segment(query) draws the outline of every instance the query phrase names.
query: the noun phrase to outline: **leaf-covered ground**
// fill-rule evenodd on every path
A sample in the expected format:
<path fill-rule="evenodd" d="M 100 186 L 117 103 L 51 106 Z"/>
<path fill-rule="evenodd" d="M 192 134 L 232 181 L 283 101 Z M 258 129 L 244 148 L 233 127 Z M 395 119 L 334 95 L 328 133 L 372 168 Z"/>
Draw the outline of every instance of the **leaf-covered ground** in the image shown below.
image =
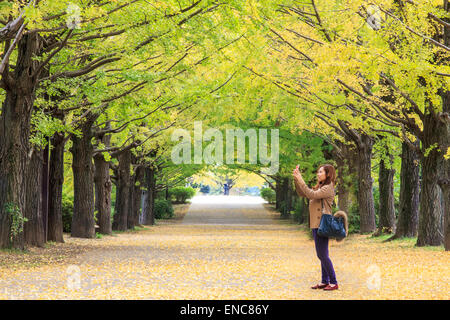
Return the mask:
<path fill-rule="evenodd" d="M 261 204 L 231 209 L 234 220 L 219 224 L 198 224 L 182 223 L 190 219 L 180 219 L 161 221 L 155 226 L 146 227 L 138 231 L 121 233 L 96 239 L 76 239 L 66 235 L 65 244 L 51 244 L 46 248 L 33 248 L 25 253 L 0 251 L 0 299 L 7 299 L 441 299 L 448 300 L 450 296 L 450 253 L 439 248 L 416 248 L 413 241 L 407 239 L 384 243 L 365 235 L 352 235 L 341 244 L 331 240 L 330 251 L 340 288 L 334 291 L 312 290 L 310 286 L 320 281 L 320 263 L 315 254 L 314 243 L 309 234 L 309 230 L 297 225 L 278 220 L 274 212 L 264 210 Z M 203 212 L 203 217 L 215 214 L 216 210 L 198 205 L 187 213 L 187 217 Z M 252 217 L 261 222 L 264 217 L 264 223 L 248 224 Z M 239 223 L 239 217 L 247 219 L 244 223 Z"/>

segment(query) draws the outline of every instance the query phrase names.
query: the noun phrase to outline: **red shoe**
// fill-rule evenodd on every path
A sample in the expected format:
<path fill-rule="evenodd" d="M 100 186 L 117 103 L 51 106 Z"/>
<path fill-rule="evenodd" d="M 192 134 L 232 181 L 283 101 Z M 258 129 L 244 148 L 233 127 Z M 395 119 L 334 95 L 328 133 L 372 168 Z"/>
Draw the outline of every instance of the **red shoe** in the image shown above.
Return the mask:
<path fill-rule="evenodd" d="M 327 286 L 322 289 L 324 290 L 328 290 L 326 291 L 333 290 L 337 290 L 338 288 L 338 284 L 337 284 L 334 286 L 327 285 Z"/>
<path fill-rule="evenodd" d="M 322 289 L 328 286 L 328 284 L 322 284 L 324 285 L 317 284 L 317 285 L 310 287 L 313 289 Z"/>

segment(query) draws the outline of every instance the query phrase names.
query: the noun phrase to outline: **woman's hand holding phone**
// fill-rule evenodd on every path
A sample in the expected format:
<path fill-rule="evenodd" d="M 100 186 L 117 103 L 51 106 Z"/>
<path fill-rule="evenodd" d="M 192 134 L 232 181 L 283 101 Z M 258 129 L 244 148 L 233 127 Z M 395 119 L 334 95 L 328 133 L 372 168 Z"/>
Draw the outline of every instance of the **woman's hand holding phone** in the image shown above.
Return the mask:
<path fill-rule="evenodd" d="M 293 176 L 296 177 L 301 177 L 301 174 L 299 170 L 299 165 L 297 165 L 295 169 L 293 171 Z"/>

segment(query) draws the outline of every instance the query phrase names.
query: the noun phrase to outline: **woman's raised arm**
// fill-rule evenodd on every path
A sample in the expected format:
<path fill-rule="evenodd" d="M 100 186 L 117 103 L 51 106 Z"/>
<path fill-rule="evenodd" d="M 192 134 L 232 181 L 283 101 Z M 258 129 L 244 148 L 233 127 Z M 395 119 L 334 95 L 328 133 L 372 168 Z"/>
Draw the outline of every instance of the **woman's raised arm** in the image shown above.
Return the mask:
<path fill-rule="evenodd" d="M 298 185 L 305 196 L 309 199 L 322 199 L 327 198 L 331 196 L 334 196 L 334 189 L 332 184 L 330 183 L 315 191 L 315 190 L 308 188 L 308 187 L 301 176 L 302 175 L 295 175 L 294 177 L 294 181 L 297 181 Z"/>
<path fill-rule="evenodd" d="M 306 199 L 306 196 L 301 189 L 298 182 L 295 178 L 294 176 L 294 183 L 296 191 L 300 198 L 301 197 L 305 197 Z"/>

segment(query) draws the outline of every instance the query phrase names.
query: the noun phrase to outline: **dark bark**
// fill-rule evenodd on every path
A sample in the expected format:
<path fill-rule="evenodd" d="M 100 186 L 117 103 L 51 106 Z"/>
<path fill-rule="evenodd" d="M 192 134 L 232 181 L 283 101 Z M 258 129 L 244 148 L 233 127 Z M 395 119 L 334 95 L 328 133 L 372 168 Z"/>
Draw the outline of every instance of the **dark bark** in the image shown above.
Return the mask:
<path fill-rule="evenodd" d="M 442 190 L 444 202 L 443 207 L 444 205 L 444 247 L 446 251 L 450 251 L 450 196 L 450 178 L 448 173 L 446 178 L 439 181 L 439 185 L 440 185 Z M 447 173 L 448 171 L 449 173 L 450 169 L 448 165 L 447 167 Z"/>
<path fill-rule="evenodd" d="M 116 213 L 119 209 L 121 197 L 119 195 L 118 179 L 117 178 L 118 176 L 117 171 L 119 170 L 115 170 L 115 175 L 116 179 L 112 179 L 112 181 L 115 186 L 115 197 L 114 214 L 112 224 L 114 221 L 115 215 Z"/>
<path fill-rule="evenodd" d="M 353 187 L 353 181 L 357 180 L 356 166 L 354 162 L 355 157 L 354 156 L 356 152 L 352 146 L 347 144 L 344 144 L 338 141 L 335 142 L 339 147 L 339 152 L 334 147 L 332 150 L 333 159 L 335 159 L 337 167 L 337 179 L 336 192 L 338 199 L 338 209 L 344 211 L 348 214 L 352 203 L 351 198 Z"/>
<path fill-rule="evenodd" d="M 27 169 L 25 190 L 26 202 L 24 214 L 28 221 L 24 222 L 24 244 L 27 246 L 34 246 L 43 247 L 46 241 L 44 229 L 43 208 L 43 193 L 41 192 L 42 184 L 41 176 L 43 175 L 43 159 L 44 153 L 42 150 L 34 149 Z"/>
<path fill-rule="evenodd" d="M 345 178 L 346 177 L 345 172 L 347 172 L 347 169 L 344 163 L 337 161 L 337 168 L 338 166 L 337 175 L 337 181 L 336 192 L 338 199 L 338 206 L 339 210 L 345 211 L 347 213 L 349 212 L 350 204 L 350 191 L 348 186 L 346 185 Z"/>
<path fill-rule="evenodd" d="M 386 167 L 384 159 L 381 159 L 379 165 L 379 223 L 378 228 L 376 234 L 378 235 L 388 233 L 395 233 L 395 209 L 394 186 L 394 181 L 395 169 L 389 168 Z M 390 165 L 394 164 L 393 163 L 393 158 L 391 154 L 389 154 L 390 161 Z"/>
<path fill-rule="evenodd" d="M 95 171 L 94 175 L 95 193 L 95 209 L 97 213 L 96 217 L 99 228 L 99 233 L 104 234 L 112 234 L 111 217 L 111 193 L 112 185 L 109 172 L 109 165 L 107 161 L 105 161 L 104 156 L 99 154 L 94 157 Z"/>
<path fill-rule="evenodd" d="M 127 229 L 131 229 L 130 230 L 134 229 L 135 223 L 133 215 L 134 213 L 134 191 L 135 191 L 133 186 L 134 176 L 131 176 L 130 179 L 130 184 L 128 196 L 129 199 L 128 200 L 129 206 L 128 204 L 127 223 Z"/>
<path fill-rule="evenodd" d="M 443 194 L 444 226 L 444 246 L 446 251 L 450 251 L 450 159 L 446 159 L 443 164 L 442 175 L 438 182 Z M 444 155 L 450 147 L 450 90 L 439 92 L 442 98 L 443 108 L 440 118 L 443 128 L 443 134 L 440 136 L 439 143 L 441 150 Z M 443 33 L 444 44 L 450 47 L 450 27 L 446 26 Z M 450 3 L 448 0 L 444 0 L 444 10 L 450 13 Z M 444 19 L 447 23 L 450 23 L 450 18 L 446 17 Z M 444 63 L 450 64 L 448 57 Z"/>
<path fill-rule="evenodd" d="M 369 233 L 375 231 L 376 227 L 374 202 L 372 184 L 373 186 L 373 180 L 371 176 L 371 166 L 373 143 L 374 142 L 372 137 L 349 127 L 347 123 L 338 119 L 338 123 L 347 140 L 354 142 L 357 149 L 358 183 L 358 190 L 357 194 L 358 204 L 358 209 L 360 217 L 360 233 Z"/>
<path fill-rule="evenodd" d="M 296 200 L 300 203 L 301 209 L 299 217 L 298 223 L 301 224 L 305 223 L 308 219 L 307 220 L 307 216 L 309 216 L 309 211 L 307 199 L 303 197 L 301 197 Z"/>
<path fill-rule="evenodd" d="M 142 191 L 141 202 L 141 206 L 142 208 L 141 213 L 139 219 L 139 223 L 143 225 L 146 223 L 147 205 L 147 198 L 148 192 L 145 190 Z"/>
<path fill-rule="evenodd" d="M 139 219 L 141 208 L 141 198 L 142 194 L 141 189 L 144 168 L 141 166 L 137 166 L 134 174 L 131 179 L 132 183 L 130 195 L 130 214 L 128 218 L 128 228 L 132 229 L 139 224 Z"/>
<path fill-rule="evenodd" d="M 420 207 L 417 246 L 432 245 L 440 245 L 444 243 L 445 233 L 447 233 L 449 200 L 448 181 L 450 165 L 449 160 L 444 158 L 444 156 L 450 146 L 450 98 L 448 88 L 444 87 L 438 92 L 442 99 L 442 112 L 439 112 L 441 105 L 435 107 L 427 96 L 425 102 L 426 107 L 425 114 L 422 118 L 423 128 L 421 139 L 423 155 L 421 155 L 422 165 L 422 178 L 421 203 Z M 434 39 L 438 41 L 442 40 L 446 46 L 450 46 L 450 28 L 445 26 L 433 35 Z M 439 51 L 436 51 L 434 58 L 439 65 L 448 65 L 450 60 Z M 443 1 L 445 11 L 450 12 L 450 5 L 448 0 Z M 425 79 L 419 77 L 419 82 L 423 87 L 427 84 Z M 444 20 L 448 23 L 450 19 L 445 16 Z M 432 148 L 437 144 L 437 148 Z M 424 154 L 430 150 L 429 154 Z"/>
<path fill-rule="evenodd" d="M 131 158 L 131 151 L 127 150 L 128 151 L 121 152 L 118 156 L 119 163 L 118 168 L 117 186 L 116 201 L 117 203 L 116 208 L 114 215 L 112 227 L 113 230 L 123 231 L 127 230 L 127 220 L 129 212 L 130 194 L 131 176 L 130 178 Z"/>
<path fill-rule="evenodd" d="M 42 213 L 44 238 L 44 242 L 46 241 L 48 232 L 48 218 L 49 196 L 49 143 L 51 142 L 47 138 L 47 143 L 43 151 L 43 155 L 42 172 L 41 176 L 42 178 L 41 186 L 42 208 Z"/>
<path fill-rule="evenodd" d="M 450 160 L 446 159 L 443 164 L 442 177 L 438 180 L 438 184 L 442 191 L 443 202 L 444 222 L 444 246 L 446 251 L 450 251 Z M 450 131 L 450 124 L 447 124 L 447 148 L 449 148 L 450 142 L 450 137 L 449 139 Z M 447 109 L 450 109 L 449 105 L 450 105 L 450 97 L 447 97 Z M 450 92 L 447 94 L 450 95 Z M 448 111 L 450 114 L 450 110 Z"/>
<path fill-rule="evenodd" d="M 285 219 L 290 218 L 290 213 L 292 205 L 291 206 L 292 195 L 292 191 L 291 182 L 288 177 L 283 177 L 282 182 L 281 190 L 281 194 L 283 195 L 282 201 L 283 205 L 281 207 L 281 212 L 280 217 L 281 219 Z"/>
<path fill-rule="evenodd" d="M 350 206 L 350 193 L 349 189 L 342 184 L 340 180 L 342 179 L 338 179 L 338 183 L 339 182 L 336 187 L 338 199 L 338 206 L 339 210 L 345 211 L 347 213 L 349 212 Z"/>
<path fill-rule="evenodd" d="M 144 216 L 144 225 L 154 225 L 155 223 L 154 206 L 154 202 L 156 194 L 156 190 L 155 189 L 156 185 L 155 180 L 155 170 L 149 167 L 145 167 L 145 183 L 147 190 L 145 209 L 143 214 Z"/>
<path fill-rule="evenodd" d="M 432 148 L 428 155 L 421 154 L 422 170 L 422 176 L 418 232 L 417 246 L 426 246 L 424 245 L 438 246 L 442 244 L 444 239 L 444 232 L 443 228 L 444 222 L 444 216 L 441 201 L 441 189 L 437 183 L 442 177 L 445 164 L 444 158 L 440 151 L 436 148 Z M 443 131 L 444 127 L 436 118 L 433 114 L 427 113 L 424 117 L 422 148 L 424 150 L 428 150 L 440 135 L 445 134 Z"/>
<path fill-rule="evenodd" d="M 415 150 L 409 146 L 406 142 L 402 142 L 402 147 L 400 181 L 400 188 L 399 209 L 396 230 L 394 235 L 387 240 L 391 240 L 403 237 L 416 237 L 417 235 L 419 211 L 420 189 L 420 180 L 419 176 L 420 172 L 419 157 Z M 415 143 L 418 148 L 419 145 L 418 140 Z"/>
<path fill-rule="evenodd" d="M 275 209 L 278 211 L 280 211 L 281 205 L 283 200 L 282 187 L 282 178 L 278 176 L 276 177 L 275 190 Z"/>
<path fill-rule="evenodd" d="M 367 233 L 375 231 L 376 227 L 375 216 L 375 211 L 373 193 L 372 184 L 373 186 L 373 180 L 371 176 L 371 165 L 373 141 L 371 137 L 361 133 L 361 143 L 357 144 L 358 154 L 358 203 L 360 218 L 360 233 Z"/>
<path fill-rule="evenodd" d="M 89 238 L 95 238 L 94 205 L 94 190 L 93 167 L 92 161 L 93 159 L 93 147 L 91 141 L 92 136 L 91 131 L 91 126 L 94 120 L 88 116 L 86 120 L 81 127 L 82 136 L 80 137 L 73 135 L 72 140 L 73 144 L 71 150 L 73 157 L 72 163 L 74 187 L 74 209 L 71 230 L 72 237 Z"/>
<path fill-rule="evenodd" d="M 30 32 L 23 35 L 17 45 L 17 59 L 14 72 L 9 73 L 7 68 L 2 76 L 5 89 L 5 95 L 0 120 L 0 248 L 12 247 L 24 249 L 24 236 L 23 231 L 12 237 L 11 232 L 11 224 L 12 220 L 10 207 L 14 209 L 19 218 L 23 218 L 25 210 L 25 188 L 28 162 L 30 126 L 30 118 L 35 96 L 36 78 L 32 76 L 37 67 L 39 62 L 33 59 L 42 46 L 42 40 L 37 33 Z"/>
<path fill-rule="evenodd" d="M 287 179 L 287 185 L 286 204 L 286 218 L 291 218 L 291 212 L 293 209 L 293 194 L 295 193 L 292 186 L 293 184 L 292 180 L 289 176 Z"/>
<path fill-rule="evenodd" d="M 102 153 L 99 153 L 94 156 L 95 174 L 94 172 L 95 194 L 95 209 L 97 213 L 96 216 L 100 234 L 112 234 L 111 215 L 111 194 L 112 184 L 109 169 L 109 163 L 105 159 Z M 110 135 L 105 135 L 99 140 L 108 148 L 110 144 Z"/>
<path fill-rule="evenodd" d="M 64 179 L 64 147 L 65 143 L 64 134 L 59 132 L 54 134 L 51 140 L 52 149 L 50 153 L 49 172 L 49 199 L 47 240 L 63 243 L 64 242 L 63 235 L 62 210 L 62 194 Z"/>

